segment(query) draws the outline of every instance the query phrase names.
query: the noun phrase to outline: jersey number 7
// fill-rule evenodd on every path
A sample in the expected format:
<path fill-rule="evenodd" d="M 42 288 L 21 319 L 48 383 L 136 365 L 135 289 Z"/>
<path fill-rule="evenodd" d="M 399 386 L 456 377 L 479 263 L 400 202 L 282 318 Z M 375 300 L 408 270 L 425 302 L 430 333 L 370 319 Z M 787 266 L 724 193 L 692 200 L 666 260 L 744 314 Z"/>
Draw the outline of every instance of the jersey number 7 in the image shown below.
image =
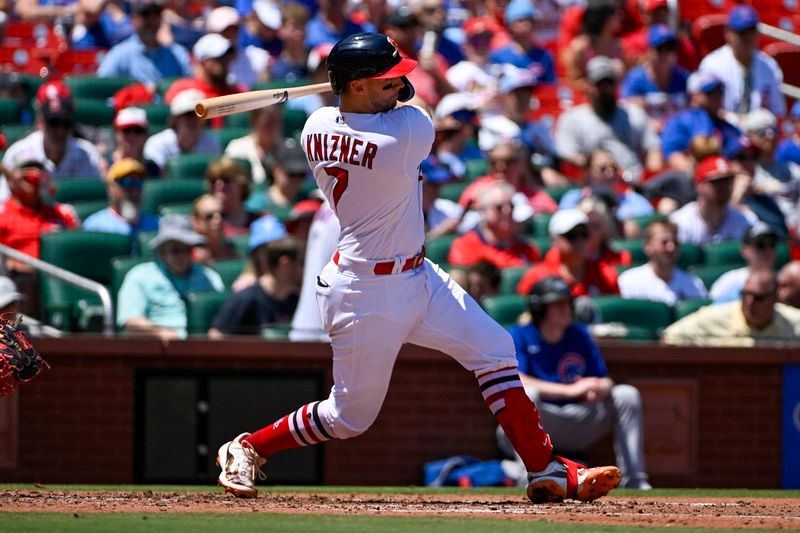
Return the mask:
<path fill-rule="evenodd" d="M 348 171 L 344 169 L 336 167 L 330 167 L 324 169 L 327 174 L 335 179 L 336 183 L 333 190 L 333 198 L 334 208 L 336 207 L 341 197 L 348 185 L 349 177 Z"/>

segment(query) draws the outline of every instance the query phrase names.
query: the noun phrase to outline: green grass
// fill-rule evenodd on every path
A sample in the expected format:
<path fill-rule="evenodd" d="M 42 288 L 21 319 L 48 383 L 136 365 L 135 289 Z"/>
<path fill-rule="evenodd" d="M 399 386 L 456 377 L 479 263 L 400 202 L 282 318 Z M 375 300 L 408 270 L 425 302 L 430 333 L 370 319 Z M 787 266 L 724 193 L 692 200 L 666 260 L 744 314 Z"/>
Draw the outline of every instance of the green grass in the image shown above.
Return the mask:
<path fill-rule="evenodd" d="M 116 533 L 143 531 L 171 532 L 176 531 L 191 531 L 195 533 L 207 531 L 232 531 L 236 530 L 317 533 L 355 533 L 368 532 L 395 533 L 446 532 L 465 533 L 493 531 L 514 533 L 518 532 L 579 533 L 594 532 L 625 533 L 642 531 L 655 532 L 675 531 L 676 528 L 654 528 L 564 524 L 541 521 L 516 521 L 500 519 L 472 519 L 441 517 L 356 516 L 286 515 L 263 513 L 222 514 L 88 513 L 75 514 L 67 513 L 0 513 L 0 520 L 4 531 L 22 532 L 35 531 L 84 532 L 112 530 Z M 683 533 L 708 533 L 710 529 L 690 528 L 678 528 Z"/>

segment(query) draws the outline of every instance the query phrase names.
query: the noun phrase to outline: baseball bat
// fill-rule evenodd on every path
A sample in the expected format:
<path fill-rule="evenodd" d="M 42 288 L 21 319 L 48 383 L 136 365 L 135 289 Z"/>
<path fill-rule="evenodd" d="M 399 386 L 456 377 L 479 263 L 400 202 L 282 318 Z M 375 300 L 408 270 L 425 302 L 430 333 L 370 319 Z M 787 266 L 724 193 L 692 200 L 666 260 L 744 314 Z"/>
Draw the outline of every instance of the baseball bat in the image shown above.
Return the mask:
<path fill-rule="evenodd" d="M 206 119 L 249 111 L 259 108 L 278 104 L 294 98 L 327 92 L 332 90 L 329 82 L 288 88 L 281 88 L 252 91 L 203 99 L 196 104 L 195 111 L 198 117 Z"/>

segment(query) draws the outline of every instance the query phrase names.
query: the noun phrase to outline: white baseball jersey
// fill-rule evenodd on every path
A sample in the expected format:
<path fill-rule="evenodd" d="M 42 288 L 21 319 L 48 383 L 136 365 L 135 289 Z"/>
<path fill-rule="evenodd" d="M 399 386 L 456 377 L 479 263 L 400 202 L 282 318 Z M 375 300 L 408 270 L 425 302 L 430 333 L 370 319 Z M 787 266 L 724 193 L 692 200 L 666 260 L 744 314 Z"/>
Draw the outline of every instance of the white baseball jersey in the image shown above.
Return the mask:
<path fill-rule="evenodd" d="M 419 165 L 429 154 L 434 138 L 432 119 L 422 110 L 414 106 L 402 106 L 383 113 L 372 114 L 342 113 L 336 107 L 322 107 L 309 117 L 302 132 L 301 142 L 316 181 L 338 218 L 341 226 L 339 250 L 342 255 L 356 259 L 379 260 L 416 255 L 423 245 L 425 235 L 422 212 L 422 192 Z"/>

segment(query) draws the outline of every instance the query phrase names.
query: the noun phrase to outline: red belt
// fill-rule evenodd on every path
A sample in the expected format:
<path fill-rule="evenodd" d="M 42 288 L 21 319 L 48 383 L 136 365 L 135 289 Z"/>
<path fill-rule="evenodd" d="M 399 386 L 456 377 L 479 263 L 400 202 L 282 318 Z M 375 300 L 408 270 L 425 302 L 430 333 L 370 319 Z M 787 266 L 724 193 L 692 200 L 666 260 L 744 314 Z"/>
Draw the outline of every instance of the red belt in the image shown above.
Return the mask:
<path fill-rule="evenodd" d="M 422 265 L 425 257 L 425 247 L 423 246 L 419 254 L 415 256 L 407 258 L 401 267 L 400 272 L 404 272 L 413 269 L 415 269 Z M 373 271 L 375 275 L 388 275 L 393 274 L 395 263 L 394 261 L 376 262 Z M 340 255 L 338 249 L 331 260 L 338 266 Z"/>

